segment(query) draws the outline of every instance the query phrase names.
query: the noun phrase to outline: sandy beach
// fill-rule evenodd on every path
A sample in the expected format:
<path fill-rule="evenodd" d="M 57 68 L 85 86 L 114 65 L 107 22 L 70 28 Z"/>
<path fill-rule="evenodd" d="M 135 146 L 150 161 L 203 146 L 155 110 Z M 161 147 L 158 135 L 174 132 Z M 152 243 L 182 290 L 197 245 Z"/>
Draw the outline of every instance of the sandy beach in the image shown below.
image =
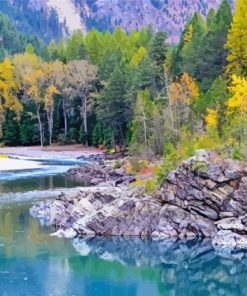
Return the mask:
<path fill-rule="evenodd" d="M 4 147 L 0 148 L 0 153 L 9 155 L 14 156 L 21 156 L 33 158 L 38 158 L 71 159 L 75 159 L 81 156 L 87 156 L 95 154 L 102 153 L 97 148 L 91 147 L 85 147 L 81 145 L 71 145 L 61 146 L 51 145 L 53 146 L 43 147 L 38 146 L 24 147 Z"/>
<path fill-rule="evenodd" d="M 4 171 L 21 170 L 33 169 L 37 169 L 41 168 L 41 164 L 37 162 L 31 161 L 22 160 L 14 159 L 0 158 L 0 172 Z"/>

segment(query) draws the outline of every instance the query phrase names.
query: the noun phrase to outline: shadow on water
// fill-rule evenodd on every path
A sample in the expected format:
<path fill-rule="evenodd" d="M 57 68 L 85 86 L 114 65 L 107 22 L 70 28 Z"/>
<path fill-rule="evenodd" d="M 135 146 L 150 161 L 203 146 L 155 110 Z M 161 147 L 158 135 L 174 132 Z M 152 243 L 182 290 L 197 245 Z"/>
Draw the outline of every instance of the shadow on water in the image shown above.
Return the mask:
<path fill-rule="evenodd" d="M 21 203 L 14 206 L 3 205 L 0 209 L 0 295 L 7 295 L 96 295 L 129 295 L 147 295 L 196 296 L 215 295 L 238 296 L 247 295 L 247 253 L 226 253 L 218 254 L 213 250 L 209 241 L 205 240 L 201 241 L 177 242 L 170 240 L 159 242 L 148 240 L 141 240 L 137 238 L 121 238 L 117 237 L 107 238 L 102 237 L 78 239 L 69 241 L 49 236 L 51 228 L 41 227 L 28 213 L 31 203 Z"/>

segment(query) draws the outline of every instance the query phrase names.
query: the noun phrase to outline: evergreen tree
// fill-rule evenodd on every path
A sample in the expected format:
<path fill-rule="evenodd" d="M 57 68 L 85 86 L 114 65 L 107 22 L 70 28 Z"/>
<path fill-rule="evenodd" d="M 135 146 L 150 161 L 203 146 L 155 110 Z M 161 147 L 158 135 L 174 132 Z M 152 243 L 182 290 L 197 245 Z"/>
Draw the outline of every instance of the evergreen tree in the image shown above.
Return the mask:
<path fill-rule="evenodd" d="M 26 110 L 22 113 L 19 125 L 19 140 L 21 145 L 31 145 L 38 144 L 39 142 L 39 132 L 37 124 L 36 125 L 36 121 L 33 117 L 32 119 L 31 115 L 26 111 L 31 107 L 25 106 L 24 110 Z"/>
<path fill-rule="evenodd" d="M 89 57 L 89 61 L 93 64 L 96 65 L 100 64 L 101 61 L 105 53 L 105 47 L 104 47 L 102 34 L 100 34 L 96 29 L 92 29 L 87 35 L 85 39 L 85 41 L 87 56 Z"/>
<path fill-rule="evenodd" d="M 202 42 L 204 35 L 206 31 L 206 25 L 203 20 L 200 14 L 196 12 L 191 19 L 187 24 L 185 29 L 181 37 L 181 38 L 174 61 L 177 66 L 175 68 L 175 75 L 179 75 L 185 72 L 189 73 L 194 79 L 197 74 L 198 68 L 196 66 L 200 64 L 200 43 Z"/>
<path fill-rule="evenodd" d="M 79 60 L 80 59 L 85 58 L 86 54 L 85 53 L 84 40 L 82 32 L 79 30 L 77 30 L 72 33 L 72 34 L 68 39 L 66 45 L 65 55 L 67 61 L 75 60 Z"/>
<path fill-rule="evenodd" d="M 215 10 L 211 8 L 208 13 L 207 18 L 207 27 L 209 30 L 211 26 L 214 22 L 216 14 Z"/>
<path fill-rule="evenodd" d="M 63 36 L 59 41 L 57 47 L 57 51 L 58 57 L 60 60 L 65 62 L 66 61 L 66 57 L 65 48 L 66 50 L 65 46 L 64 39 Z"/>
<path fill-rule="evenodd" d="M 98 120 L 107 126 L 109 126 L 111 130 L 116 144 L 123 144 L 127 123 L 129 122 L 129 118 L 126 115 L 126 111 L 129 107 L 125 101 L 125 96 L 126 92 L 125 87 L 126 82 L 125 75 L 124 71 L 122 67 L 116 66 L 113 72 L 108 85 L 102 90 L 98 99 L 97 116 Z"/>
<path fill-rule="evenodd" d="M 25 52 L 31 54 L 35 54 L 34 48 L 33 47 L 31 43 L 30 43 L 26 46 L 25 51 Z"/>
<path fill-rule="evenodd" d="M 214 18 L 209 27 L 208 31 L 202 41 L 200 45 L 199 55 L 197 61 L 199 63 L 197 66 L 198 71 L 195 78 L 201 83 L 202 90 L 207 90 L 218 76 L 222 74 L 226 65 L 227 50 L 223 48 L 227 40 L 227 35 L 232 19 L 231 8 L 227 0 L 224 0 L 220 6 Z"/>
<path fill-rule="evenodd" d="M 92 137 L 92 144 L 95 146 L 97 146 L 104 143 L 104 132 L 102 124 L 100 122 L 96 122 L 98 123 L 96 124 L 93 130 Z"/>
<path fill-rule="evenodd" d="M 120 49 L 116 52 L 112 52 L 109 50 L 107 50 L 99 66 L 98 70 L 98 74 L 99 78 L 101 81 L 105 81 L 109 79 L 113 72 L 115 67 L 120 64 L 122 56 L 121 50 Z"/>
<path fill-rule="evenodd" d="M 5 145 L 12 146 L 17 146 L 19 143 L 19 128 L 18 123 L 16 118 L 16 114 L 12 111 L 8 110 L 7 111 L 5 115 L 5 121 L 4 121 L 2 129 L 3 133 L 3 137 L 2 139 Z"/>
<path fill-rule="evenodd" d="M 54 40 L 51 40 L 51 41 L 48 46 L 47 51 L 48 49 L 48 56 L 49 60 L 53 61 L 57 59 L 59 57 L 56 44 Z"/>
<path fill-rule="evenodd" d="M 167 35 L 166 33 L 161 31 L 156 34 L 151 45 L 150 53 L 150 57 L 153 62 L 155 89 L 156 92 L 160 91 L 164 86 L 163 81 L 163 77 L 164 65 L 166 58 L 167 48 L 168 50 L 167 41 Z"/>

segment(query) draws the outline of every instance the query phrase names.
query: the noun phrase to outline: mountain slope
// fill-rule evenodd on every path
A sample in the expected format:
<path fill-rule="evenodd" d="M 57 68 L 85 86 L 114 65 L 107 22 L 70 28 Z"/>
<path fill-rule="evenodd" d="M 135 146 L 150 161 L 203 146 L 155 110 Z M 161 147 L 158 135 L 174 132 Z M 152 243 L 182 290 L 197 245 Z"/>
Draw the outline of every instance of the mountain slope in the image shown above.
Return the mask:
<path fill-rule="evenodd" d="M 63 29 L 63 25 L 59 22 L 56 9 L 50 8 L 47 5 L 46 0 L 0 0 L 0 11 L 8 16 L 16 28 L 21 32 L 28 34 L 35 34 L 45 42 L 49 42 L 52 38 L 57 40 L 64 34 Z"/>
<path fill-rule="evenodd" d="M 37 37 L 37 36 L 30 35 L 26 35 L 19 32 L 12 24 L 7 16 L 1 13 L 0 14 L 0 61 L 2 61 L 4 57 L 20 52 L 24 51 L 26 46 L 30 43 L 32 44 L 35 50 L 39 55 L 43 55 L 44 46 L 43 42 L 40 41 Z"/>
<path fill-rule="evenodd" d="M 99 0 L 89 1 L 73 0 L 74 4 L 80 11 L 81 17 L 86 24 L 87 29 L 94 26 L 100 30 L 106 29 L 111 29 L 118 25 L 128 31 L 134 28 L 138 29 L 144 26 L 151 25 L 156 30 L 166 30 L 173 41 L 177 40 L 183 29 L 185 24 L 195 11 L 198 11 L 205 16 L 211 7 L 212 8 L 217 9 L 221 1 L 217 0 L 213 0 L 209 1 L 205 0 L 141 0 L 137 1 L 133 0 L 124 1 L 120 0 Z"/>
<path fill-rule="evenodd" d="M 113 30 L 115 26 L 119 25 L 127 31 L 129 31 L 134 28 L 138 29 L 144 26 L 150 25 L 156 30 L 166 30 L 170 36 L 172 41 L 177 41 L 185 24 L 195 11 L 199 11 L 202 15 L 206 16 L 210 8 L 217 9 L 222 0 L 137 0 L 42 0 L 1 0 L 0 5 L 0 10 L 9 15 L 13 20 L 18 29 L 21 29 L 29 33 L 30 29 L 47 42 L 52 38 L 58 40 L 61 35 L 66 35 L 75 29 L 81 29 L 85 32 L 95 26 L 99 31 L 106 30 Z M 229 0 L 233 4 L 236 0 Z M 14 7 L 12 12 L 11 7 Z"/>

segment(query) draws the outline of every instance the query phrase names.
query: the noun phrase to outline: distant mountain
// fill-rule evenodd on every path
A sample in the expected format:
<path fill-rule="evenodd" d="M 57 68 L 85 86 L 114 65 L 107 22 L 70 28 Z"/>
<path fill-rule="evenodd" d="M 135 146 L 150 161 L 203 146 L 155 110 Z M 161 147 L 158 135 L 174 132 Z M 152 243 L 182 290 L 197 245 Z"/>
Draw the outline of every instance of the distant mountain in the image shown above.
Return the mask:
<path fill-rule="evenodd" d="M 199 11 L 202 15 L 206 16 L 210 8 L 217 9 L 222 0 L 123 0 L 0 0 L 0 10 L 8 15 L 12 20 L 17 28 L 27 33 L 35 33 L 45 41 L 47 42 L 52 38 L 57 40 L 63 35 L 67 35 L 75 29 L 81 29 L 85 32 L 95 27 L 99 30 L 113 30 L 115 26 L 119 25 L 127 31 L 129 31 L 133 28 L 139 29 L 141 27 L 150 25 L 156 30 L 166 30 L 170 36 L 172 41 L 176 41 L 181 33 L 185 24 L 195 11 Z M 229 0 L 234 5 L 235 0 Z"/>
<path fill-rule="evenodd" d="M 0 60 L 1 62 L 5 56 L 11 55 L 16 53 L 23 52 L 28 44 L 31 43 L 33 46 L 35 50 L 39 55 L 43 56 L 46 54 L 44 44 L 37 36 L 32 35 L 28 35 L 21 33 L 16 29 L 7 16 L 1 13 L 0 14 Z"/>
<path fill-rule="evenodd" d="M 199 11 L 204 16 L 206 16 L 210 8 L 217 9 L 222 0 L 139 0 L 72 0 L 76 11 L 80 13 L 81 20 L 86 28 L 96 27 L 100 30 L 108 29 L 112 30 L 115 26 L 119 25 L 127 31 L 130 31 L 133 27 L 138 29 L 144 26 L 151 25 L 156 30 L 166 30 L 172 41 L 176 41 L 184 28 L 185 24 L 195 11 Z"/>
<path fill-rule="evenodd" d="M 56 9 L 48 6 L 46 0 L 0 0 L 0 12 L 1 12 L 7 15 L 17 29 L 25 34 L 36 35 L 40 38 L 47 43 L 52 39 L 58 40 L 62 35 L 66 34 L 63 24 L 59 21 L 58 16 Z"/>

